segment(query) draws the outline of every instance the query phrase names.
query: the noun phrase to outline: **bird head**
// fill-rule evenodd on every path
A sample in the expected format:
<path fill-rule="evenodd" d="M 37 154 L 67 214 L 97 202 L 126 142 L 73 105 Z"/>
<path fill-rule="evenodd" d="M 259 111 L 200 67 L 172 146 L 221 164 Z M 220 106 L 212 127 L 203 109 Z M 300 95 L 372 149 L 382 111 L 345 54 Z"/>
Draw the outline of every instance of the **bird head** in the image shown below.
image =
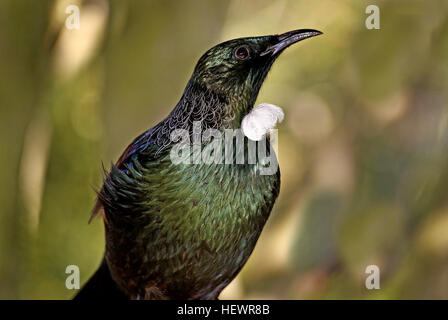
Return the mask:
<path fill-rule="evenodd" d="M 241 105 L 242 100 L 247 102 L 248 106 L 241 106 L 244 108 L 250 107 L 254 104 L 260 88 L 273 63 L 284 50 L 291 45 L 305 39 L 322 34 L 320 31 L 309 29 L 300 29 L 277 35 L 241 38 L 227 41 L 219 44 L 208 50 L 199 60 L 195 68 L 192 79 L 208 89 L 229 99 Z"/>

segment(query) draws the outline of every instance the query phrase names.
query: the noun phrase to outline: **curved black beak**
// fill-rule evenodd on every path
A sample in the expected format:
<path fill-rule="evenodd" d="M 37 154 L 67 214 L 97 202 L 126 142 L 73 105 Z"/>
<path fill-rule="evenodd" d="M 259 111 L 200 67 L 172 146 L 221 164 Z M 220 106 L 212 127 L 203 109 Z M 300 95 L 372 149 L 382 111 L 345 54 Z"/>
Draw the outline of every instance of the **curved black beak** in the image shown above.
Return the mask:
<path fill-rule="evenodd" d="M 320 35 L 322 32 L 317 30 L 311 29 L 301 29 L 297 30 L 290 31 L 276 36 L 278 42 L 270 46 L 264 51 L 259 55 L 262 56 L 268 55 L 273 56 L 279 53 L 286 48 L 293 44 L 305 39 Z"/>

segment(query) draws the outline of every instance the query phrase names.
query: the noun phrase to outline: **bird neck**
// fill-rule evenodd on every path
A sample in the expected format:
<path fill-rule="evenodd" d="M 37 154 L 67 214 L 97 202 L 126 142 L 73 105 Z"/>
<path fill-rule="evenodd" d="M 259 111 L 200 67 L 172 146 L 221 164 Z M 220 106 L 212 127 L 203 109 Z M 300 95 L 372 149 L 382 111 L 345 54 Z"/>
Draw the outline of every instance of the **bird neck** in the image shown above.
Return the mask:
<path fill-rule="evenodd" d="M 133 142 L 133 148 L 144 154 L 146 149 L 151 150 L 150 146 L 156 146 L 156 155 L 160 153 L 172 146 L 171 134 L 174 129 L 187 130 L 192 136 L 195 122 L 199 122 L 202 131 L 210 129 L 222 130 L 227 129 L 240 129 L 242 119 L 249 111 L 253 104 L 255 99 L 251 99 L 243 92 L 239 95 L 234 93 L 230 94 L 226 94 L 213 90 L 202 84 L 192 79 L 187 85 L 181 98 L 176 106 L 166 118 L 155 126 L 144 133 Z"/>
<path fill-rule="evenodd" d="M 254 99 L 241 88 L 224 92 L 212 89 L 192 79 L 188 83 L 183 95 L 176 107 L 172 112 L 169 117 L 173 117 L 181 120 L 184 124 L 180 127 L 185 128 L 185 124 L 192 124 L 195 121 L 200 121 L 202 125 L 202 129 L 215 129 L 219 130 L 226 129 L 240 129 L 241 121 L 253 105 Z"/>

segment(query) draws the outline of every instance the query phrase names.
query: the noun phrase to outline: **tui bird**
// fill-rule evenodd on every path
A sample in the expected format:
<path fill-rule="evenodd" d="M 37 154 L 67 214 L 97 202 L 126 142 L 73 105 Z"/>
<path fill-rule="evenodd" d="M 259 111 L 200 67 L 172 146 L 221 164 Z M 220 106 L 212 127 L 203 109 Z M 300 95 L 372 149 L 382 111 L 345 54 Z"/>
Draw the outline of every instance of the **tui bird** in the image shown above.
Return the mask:
<path fill-rule="evenodd" d="M 252 252 L 279 193 L 280 183 L 279 169 L 272 175 L 261 175 L 259 171 L 261 164 L 258 158 L 254 164 L 189 163 L 173 164 L 170 154 L 174 144 L 170 134 L 176 129 L 184 129 L 192 135 L 194 122 L 199 121 L 202 129 L 215 129 L 221 131 L 240 128 L 243 118 L 251 112 L 261 86 L 273 63 L 283 50 L 292 44 L 307 38 L 319 35 L 320 31 L 309 29 L 300 29 L 277 35 L 241 38 L 220 43 L 206 52 L 199 60 L 179 102 L 165 119 L 135 139 L 127 148 L 105 178 L 91 217 L 102 215 L 105 227 L 106 249 L 101 266 L 74 299 L 217 299 L 220 293 L 240 271 Z M 247 143 L 244 150 L 247 157 Z"/>

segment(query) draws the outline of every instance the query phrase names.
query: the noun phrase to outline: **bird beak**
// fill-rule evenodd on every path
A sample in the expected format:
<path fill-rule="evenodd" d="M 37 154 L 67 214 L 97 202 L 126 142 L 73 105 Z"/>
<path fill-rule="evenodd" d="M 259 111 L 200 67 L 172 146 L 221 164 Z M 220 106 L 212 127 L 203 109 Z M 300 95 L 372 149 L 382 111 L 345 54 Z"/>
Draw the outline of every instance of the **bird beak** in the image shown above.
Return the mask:
<path fill-rule="evenodd" d="M 310 29 L 300 29 L 298 30 L 290 31 L 276 36 L 278 42 L 275 44 L 270 46 L 264 51 L 259 55 L 262 56 L 268 55 L 274 56 L 279 53 L 286 48 L 293 44 L 305 39 L 320 35 L 322 32 L 316 30 Z"/>

